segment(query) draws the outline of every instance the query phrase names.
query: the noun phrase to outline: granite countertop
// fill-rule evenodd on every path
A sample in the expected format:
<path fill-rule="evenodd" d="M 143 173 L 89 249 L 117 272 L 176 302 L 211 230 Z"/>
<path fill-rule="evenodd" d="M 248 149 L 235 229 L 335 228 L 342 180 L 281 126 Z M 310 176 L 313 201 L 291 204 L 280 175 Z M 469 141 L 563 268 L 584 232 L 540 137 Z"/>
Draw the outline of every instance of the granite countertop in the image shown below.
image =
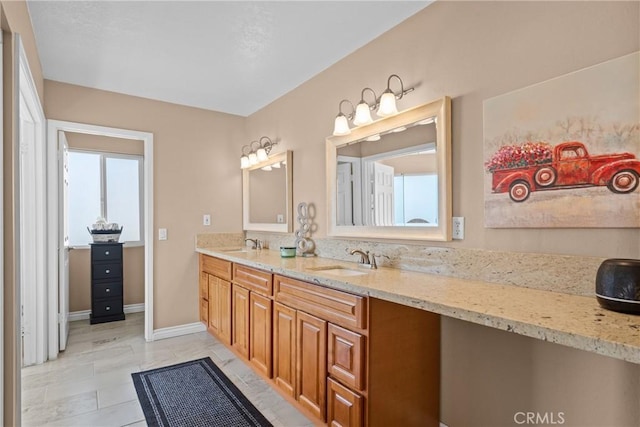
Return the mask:
<path fill-rule="evenodd" d="M 640 364 L 640 316 L 624 314 L 602 309 L 595 298 L 485 282 L 381 267 L 376 270 L 361 269 L 353 263 L 315 257 L 309 258 L 281 258 L 278 250 L 264 250 L 230 251 L 224 248 L 196 248 L 197 252 L 294 278 L 349 292 L 373 297 L 425 310 L 447 316 L 623 360 Z M 339 276 L 313 268 L 335 266 L 367 272 L 363 275 Z"/>

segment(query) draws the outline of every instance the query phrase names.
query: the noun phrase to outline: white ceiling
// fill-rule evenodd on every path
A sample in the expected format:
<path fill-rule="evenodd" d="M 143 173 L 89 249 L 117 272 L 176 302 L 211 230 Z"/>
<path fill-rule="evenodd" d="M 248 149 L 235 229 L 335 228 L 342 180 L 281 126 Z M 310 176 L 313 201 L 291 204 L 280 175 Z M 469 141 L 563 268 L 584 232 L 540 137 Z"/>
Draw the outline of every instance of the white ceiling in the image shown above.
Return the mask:
<path fill-rule="evenodd" d="M 283 95 L 428 5 L 429 1 L 116 1 L 28 1 L 44 77 L 53 80 L 212 110 L 247 116 Z"/>

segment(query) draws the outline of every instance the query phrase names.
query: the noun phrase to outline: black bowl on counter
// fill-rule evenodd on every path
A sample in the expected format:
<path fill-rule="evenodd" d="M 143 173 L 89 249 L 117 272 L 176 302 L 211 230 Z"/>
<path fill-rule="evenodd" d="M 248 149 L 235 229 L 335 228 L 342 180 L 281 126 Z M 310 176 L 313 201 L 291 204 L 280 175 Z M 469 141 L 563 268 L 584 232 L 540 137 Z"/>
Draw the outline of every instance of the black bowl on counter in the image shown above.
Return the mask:
<path fill-rule="evenodd" d="M 596 296 L 599 303 L 602 307 L 611 310 L 625 313 L 640 314 L 640 260 L 630 259 L 606 259 L 600 266 L 596 275 Z"/>

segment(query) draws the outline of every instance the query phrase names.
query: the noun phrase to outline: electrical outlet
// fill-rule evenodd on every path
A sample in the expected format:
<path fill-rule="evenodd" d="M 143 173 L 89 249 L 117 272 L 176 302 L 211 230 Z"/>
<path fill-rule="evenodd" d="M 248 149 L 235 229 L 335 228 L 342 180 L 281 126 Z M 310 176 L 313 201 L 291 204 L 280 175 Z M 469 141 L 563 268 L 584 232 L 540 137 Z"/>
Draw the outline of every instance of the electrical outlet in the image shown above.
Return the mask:
<path fill-rule="evenodd" d="M 160 228 L 158 231 L 158 240 L 167 240 L 167 229 L 165 228 Z"/>
<path fill-rule="evenodd" d="M 460 240 L 464 239 L 464 217 L 453 217 L 452 226 L 453 224 L 452 237 L 453 239 Z"/>
<path fill-rule="evenodd" d="M 282 214 L 278 214 L 277 217 L 277 223 L 284 223 L 284 215 Z"/>
<path fill-rule="evenodd" d="M 204 214 L 203 217 L 203 225 L 206 226 L 210 226 L 211 224 L 211 215 L 209 214 Z"/>

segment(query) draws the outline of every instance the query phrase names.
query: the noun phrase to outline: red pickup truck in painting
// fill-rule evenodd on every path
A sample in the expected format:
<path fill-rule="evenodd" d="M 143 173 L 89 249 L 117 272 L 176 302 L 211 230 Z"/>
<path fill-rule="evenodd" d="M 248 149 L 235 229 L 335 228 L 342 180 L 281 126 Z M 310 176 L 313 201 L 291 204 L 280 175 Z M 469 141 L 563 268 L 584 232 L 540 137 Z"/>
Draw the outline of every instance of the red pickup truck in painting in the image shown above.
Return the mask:
<path fill-rule="evenodd" d="M 588 187 L 593 186 L 607 186 L 612 192 L 621 194 L 633 192 L 638 186 L 640 174 L 640 162 L 633 153 L 624 153 L 597 155 L 590 155 L 582 142 L 573 141 L 559 144 L 552 148 L 547 144 L 536 144 L 530 143 L 525 155 L 522 155 L 522 147 L 516 147 L 524 159 L 514 168 L 512 163 L 498 164 L 496 160 L 497 153 L 491 161 L 486 164 L 492 175 L 492 192 L 497 193 L 508 192 L 511 199 L 515 202 L 521 202 L 526 201 L 532 191 Z M 527 161 L 526 156 L 535 160 Z M 527 154 L 536 150 L 540 150 L 533 154 Z"/>

